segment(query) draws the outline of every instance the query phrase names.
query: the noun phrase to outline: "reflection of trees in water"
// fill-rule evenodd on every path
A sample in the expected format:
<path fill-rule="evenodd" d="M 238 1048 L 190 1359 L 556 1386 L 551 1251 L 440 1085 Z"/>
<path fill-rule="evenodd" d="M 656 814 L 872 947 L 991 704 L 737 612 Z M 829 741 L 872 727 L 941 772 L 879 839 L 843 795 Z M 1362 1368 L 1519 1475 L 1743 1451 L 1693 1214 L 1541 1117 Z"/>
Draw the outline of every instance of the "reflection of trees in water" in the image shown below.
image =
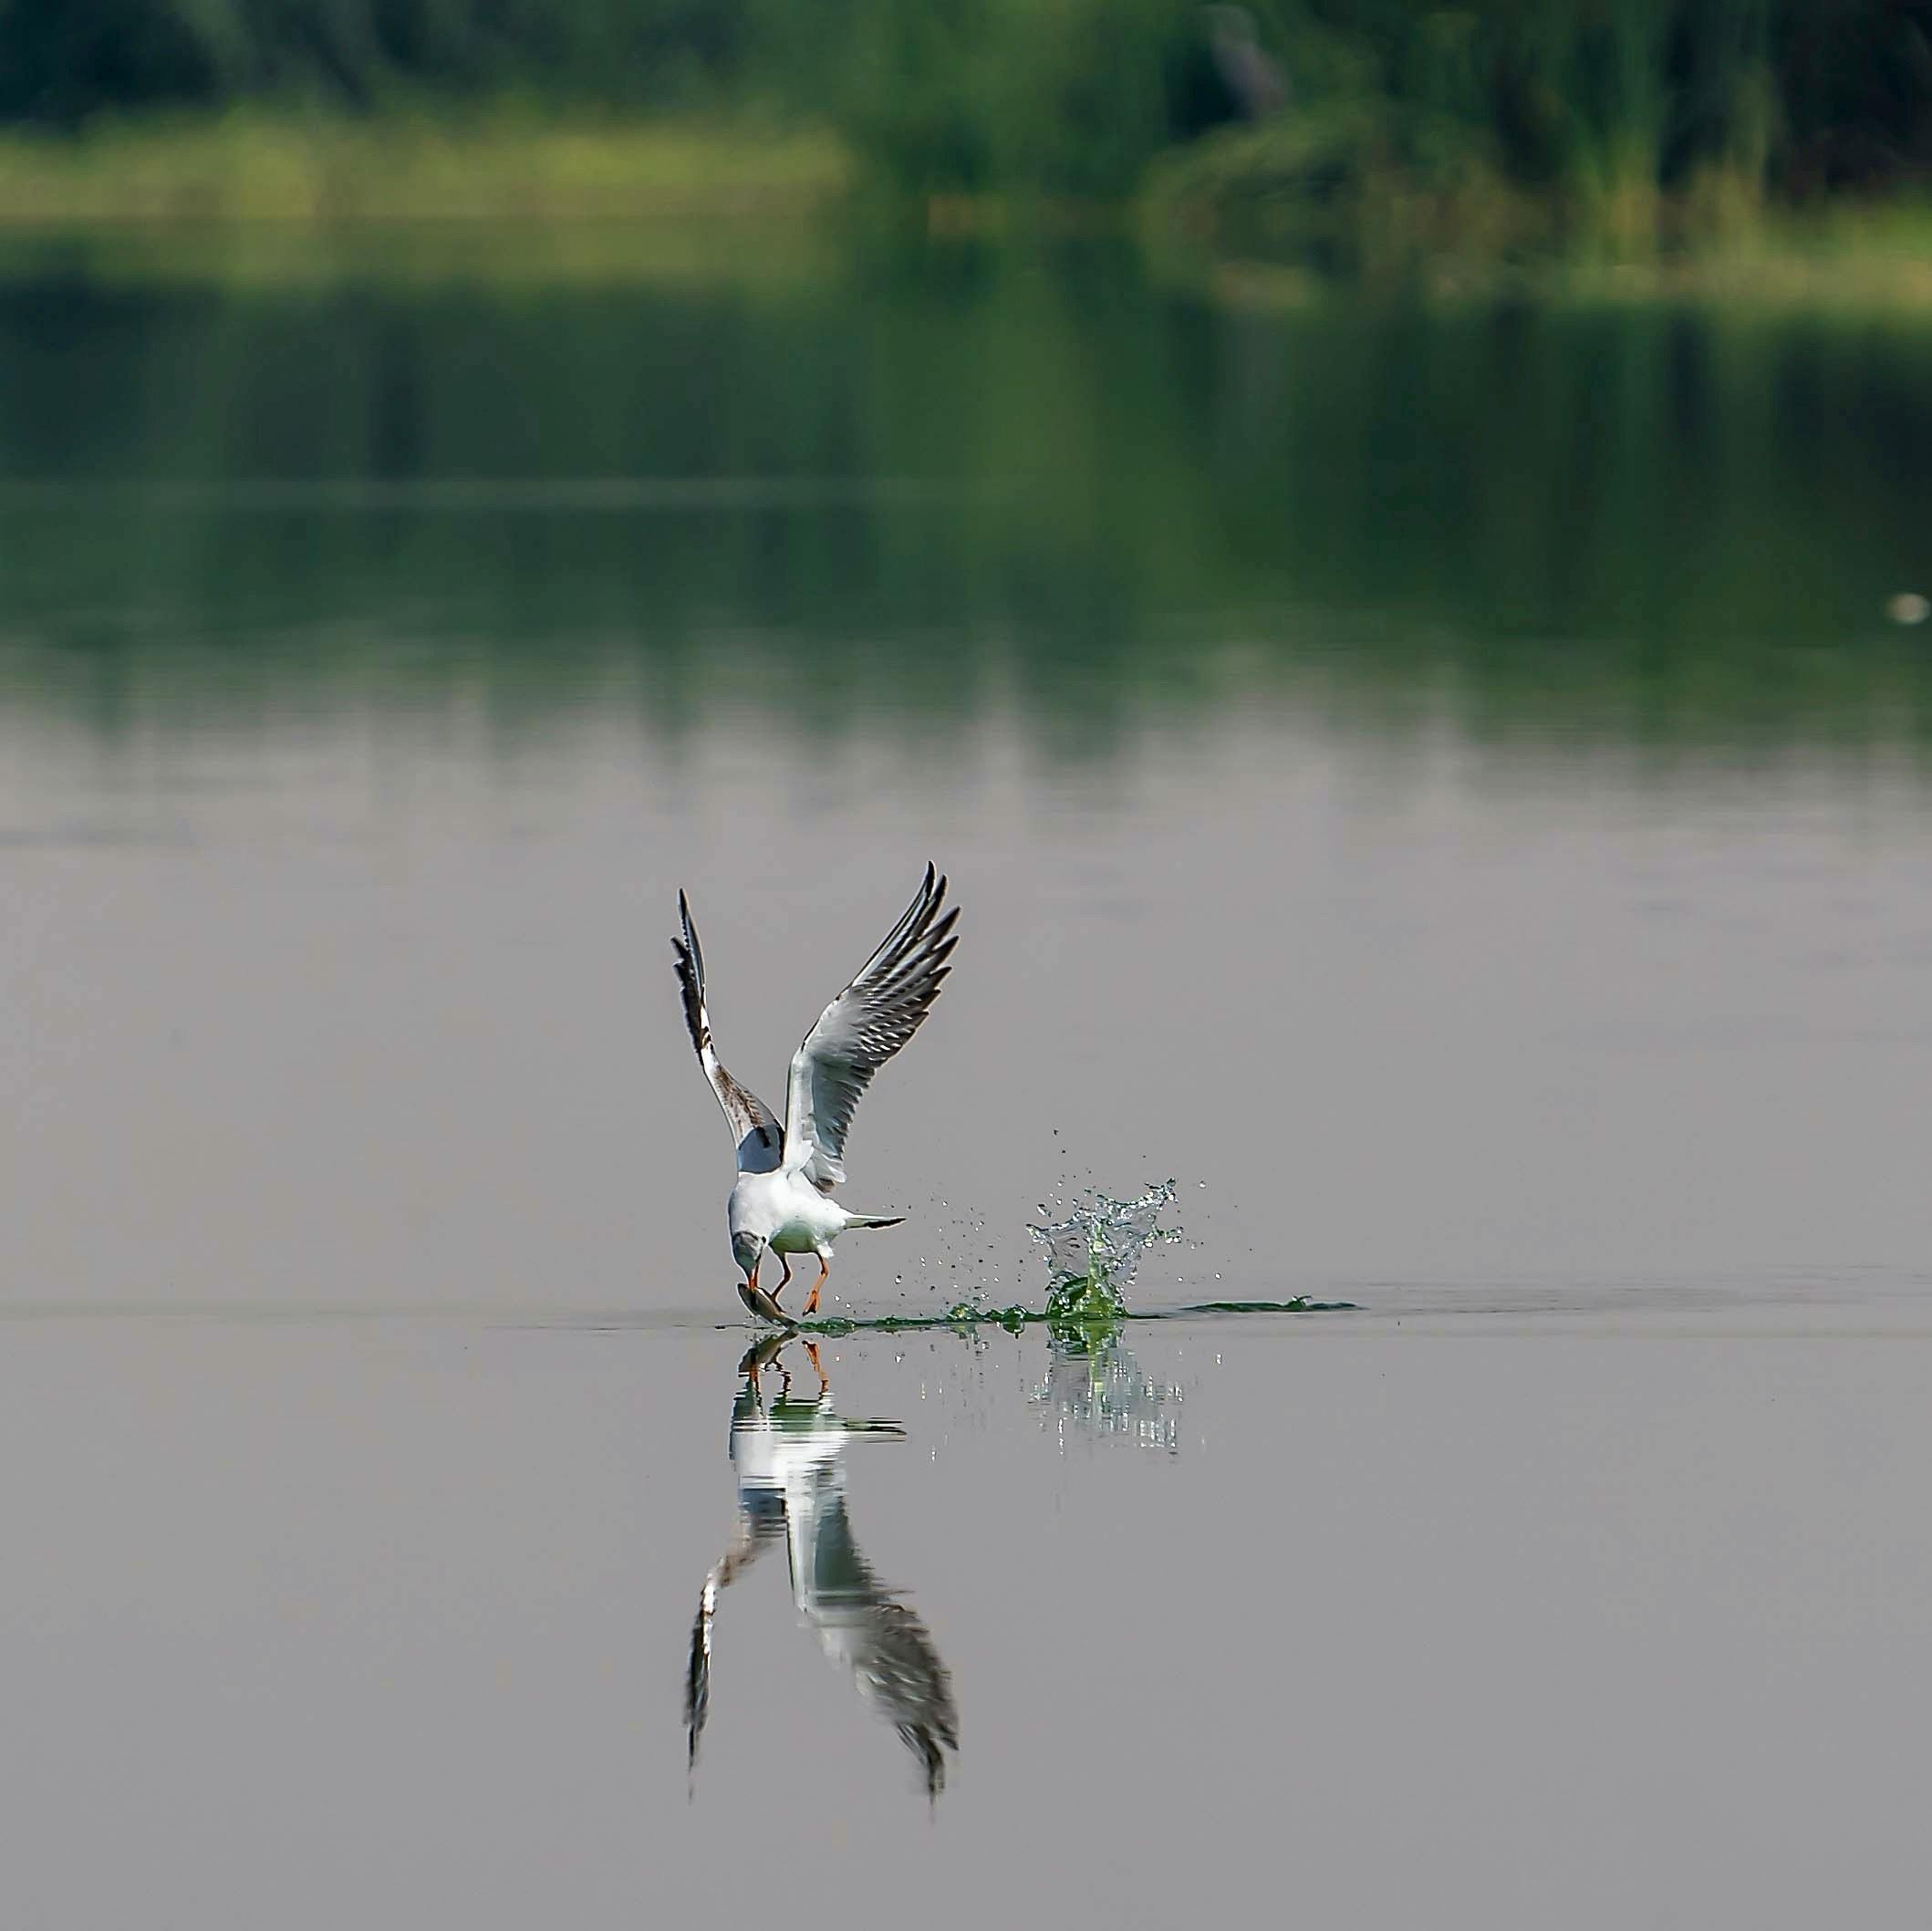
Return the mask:
<path fill-rule="evenodd" d="M 785 1542 L 795 1607 L 814 1630 L 826 1655 L 848 1671 L 860 1696 L 893 1729 L 919 1762 L 925 1790 L 935 1798 L 946 1780 L 947 1752 L 958 1750 L 959 1722 L 950 1676 L 922 1620 L 870 1568 L 851 1532 L 841 1458 L 853 1437 L 903 1440 L 898 1424 L 839 1417 L 812 1344 L 804 1343 L 818 1388 L 809 1401 L 792 1398 L 792 1375 L 781 1365 L 779 1395 L 768 1403 L 761 1380 L 793 1338 L 779 1334 L 756 1344 L 739 1364 L 743 1380 L 732 1411 L 730 1452 L 738 1478 L 738 1520 L 732 1543 L 704 1580 L 691 1635 L 685 1697 L 688 1752 L 694 1771 L 712 1697 L 716 1621 L 722 1592 L 774 1542 Z"/>
<path fill-rule="evenodd" d="M 1088 247 L 1040 263 L 986 252 L 971 275 L 935 275 L 930 254 L 856 254 L 769 288 L 719 275 L 613 286 L 408 280 L 389 270 L 287 287 L 116 275 L 79 254 L 0 271 L 1 696 L 75 713 L 101 733 L 329 707 L 403 714 L 480 702 L 504 733 L 617 706 L 658 738 L 701 728 L 720 682 L 833 734 L 930 722 L 943 757 L 961 721 L 998 704 L 1042 738 L 1103 757 L 1148 706 L 1208 719 L 1258 694 L 1337 701 L 1377 732 L 1414 730 L 1418 691 L 1471 734 L 1616 744 L 1862 743 L 1932 729 L 1932 664 L 1883 621 L 1888 597 L 1920 589 L 1922 450 L 1932 441 L 1932 338 L 1881 321 L 1675 307 L 1315 298 L 1287 313 L 1231 315 L 1150 287 L 1126 252 Z"/>

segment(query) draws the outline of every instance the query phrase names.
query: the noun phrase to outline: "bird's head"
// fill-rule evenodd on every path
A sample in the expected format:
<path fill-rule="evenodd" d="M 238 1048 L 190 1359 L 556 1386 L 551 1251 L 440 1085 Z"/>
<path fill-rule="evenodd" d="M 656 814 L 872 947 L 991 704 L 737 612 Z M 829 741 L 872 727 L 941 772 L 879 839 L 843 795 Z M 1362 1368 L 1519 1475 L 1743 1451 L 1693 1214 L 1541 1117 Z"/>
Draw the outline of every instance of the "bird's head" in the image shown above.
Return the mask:
<path fill-rule="evenodd" d="M 734 1231 L 732 1237 L 734 1258 L 737 1264 L 749 1281 L 754 1276 L 766 1246 L 764 1240 L 748 1231 Z"/>

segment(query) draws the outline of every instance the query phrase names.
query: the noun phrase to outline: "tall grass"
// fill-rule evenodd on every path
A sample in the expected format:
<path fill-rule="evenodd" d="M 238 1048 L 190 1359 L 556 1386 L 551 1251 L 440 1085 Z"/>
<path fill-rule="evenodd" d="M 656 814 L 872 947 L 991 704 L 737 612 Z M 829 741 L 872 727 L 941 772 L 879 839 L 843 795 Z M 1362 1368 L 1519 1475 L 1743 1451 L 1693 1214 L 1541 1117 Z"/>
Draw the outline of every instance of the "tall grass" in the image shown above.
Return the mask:
<path fill-rule="evenodd" d="M 1325 211 L 1359 230 L 1366 205 L 1402 223 L 1491 241 L 1561 242 L 1573 251 L 1630 258 L 1688 239 L 1709 242 L 1759 223 L 1768 203 L 1903 183 L 1932 173 L 1932 5 L 1833 0 L 1477 0 L 1454 11 L 1362 0 L 1282 0 L 1267 16 L 1285 66 L 1308 77 L 1295 112 L 1275 126 L 1230 132 L 1158 170 L 1157 192 L 1205 221 L 1322 223 Z"/>

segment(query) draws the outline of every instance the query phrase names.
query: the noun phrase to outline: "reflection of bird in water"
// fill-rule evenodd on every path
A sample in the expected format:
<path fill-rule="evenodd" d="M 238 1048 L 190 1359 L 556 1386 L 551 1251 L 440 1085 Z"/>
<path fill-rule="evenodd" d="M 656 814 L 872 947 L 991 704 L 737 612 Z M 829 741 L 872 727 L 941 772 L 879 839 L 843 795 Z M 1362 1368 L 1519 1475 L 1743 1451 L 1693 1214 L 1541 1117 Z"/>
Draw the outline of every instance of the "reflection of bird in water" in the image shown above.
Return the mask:
<path fill-rule="evenodd" d="M 826 1007 L 791 1060 L 784 1128 L 767 1106 L 732 1078 L 715 1055 L 705 1002 L 703 957 L 684 895 L 680 893 L 681 936 L 672 940 L 685 1015 L 695 1050 L 737 1140 L 738 1178 L 729 1197 L 728 1220 L 734 1258 L 746 1277 L 738 1291 L 748 1309 L 768 1320 L 787 1321 L 775 1298 L 791 1278 L 790 1254 L 814 1252 L 821 1265 L 804 1313 L 814 1313 L 829 1272 L 832 1242 L 847 1228 L 897 1226 L 900 1218 L 855 1214 L 835 1205 L 828 1196 L 846 1177 L 842 1157 L 856 1105 L 878 1069 L 908 1042 L 926 1016 L 948 971 L 957 910 L 940 916 L 947 881 L 929 864 L 920 891 L 849 985 Z M 781 1281 L 768 1293 L 759 1287 L 758 1270 L 767 1247 L 781 1255 Z"/>
<path fill-rule="evenodd" d="M 747 1352 L 739 1367 L 744 1378 L 732 1414 L 731 1454 L 738 1477 L 738 1526 L 732 1545 L 705 1578 L 691 1635 L 685 1701 L 689 1758 L 694 1770 L 710 1702 L 715 1621 L 720 1594 L 773 1540 L 785 1539 L 795 1605 L 812 1625 L 826 1655 L 850 1670 L 859 1693 L 889 1723 L 919 1762 L 927 1793 L 936 1797 L 946 1778 L 945 1751 L 958 1749 L 958 1716 L 950 1677 L 922 1621 L 874 1574 L 850 1533 L 841 1461 L 846 1444 L 854 1435 L 904 1439 L 897 1423 L 845 1418 L 836 1414 L 815 1346 L 805 1344 L 820 1388 L 814 1401 L 793 1401 L 786 1372 L 776 1402 L 765 1405 L 759 1376 L 785 1345 L 786 1337 L 772 1336 Z"/>

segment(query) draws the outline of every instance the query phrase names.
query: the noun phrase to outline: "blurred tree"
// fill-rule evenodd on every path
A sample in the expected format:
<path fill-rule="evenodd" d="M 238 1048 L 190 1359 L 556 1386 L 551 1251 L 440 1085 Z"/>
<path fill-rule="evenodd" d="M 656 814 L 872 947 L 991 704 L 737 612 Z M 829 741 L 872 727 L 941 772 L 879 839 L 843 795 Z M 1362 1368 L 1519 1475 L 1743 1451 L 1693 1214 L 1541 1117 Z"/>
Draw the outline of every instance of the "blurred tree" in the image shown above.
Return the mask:
<path fill-rule="evenodd" d="M 771 105 L 832 122 L 884 176 L 919 192 L 1002 187 L 1105 195 L 1131 190 L 1155 153 L 1227 121 L 1264 121 L 1294 88 L 1295 120 L 1350 129 L 1385 157 L 1479 155 L 1519 187 L 1559 189 L 1638 217 L 1657 193 L 1719 176 L 1747 192 L 1809 193 L 1885 183 L 1932 171 L 1932 0 L 1250 0 L 1246 6 L 1174 0 L 824 0 L 805 10 L 791 0 L 0 0 L 0 118 L 68 128 L 103 111 L 318 101 L 358 112 L 418 102 L 512 98 L 536 104 L 659 107 Z"/>

